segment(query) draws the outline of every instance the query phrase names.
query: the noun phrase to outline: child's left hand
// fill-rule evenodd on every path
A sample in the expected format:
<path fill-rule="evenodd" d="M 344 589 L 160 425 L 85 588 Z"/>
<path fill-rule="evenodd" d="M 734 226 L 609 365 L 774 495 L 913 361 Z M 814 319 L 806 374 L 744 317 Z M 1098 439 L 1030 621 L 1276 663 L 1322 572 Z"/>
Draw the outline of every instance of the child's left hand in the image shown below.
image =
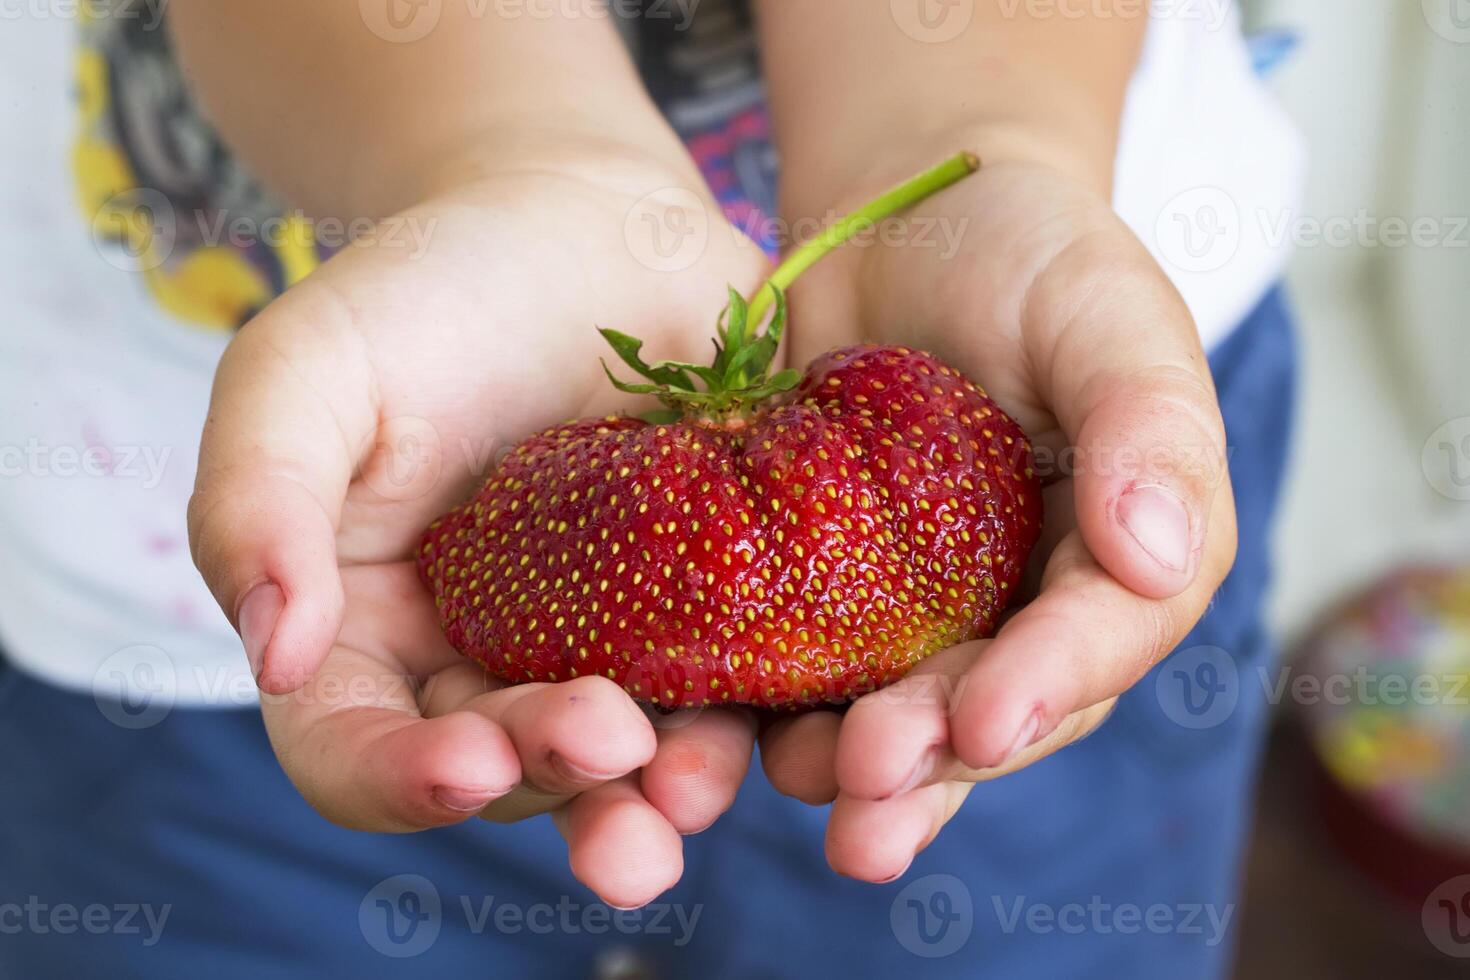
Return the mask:
<path fill-rule="evenodd" d="M 1091 732 L 1106 718 L 1115 700 L 1176 645 L 1199 618 L 1234 560 L 1235 528 L 1222 425 L 1208 366 L 1189 312 L 1163 272 L 1095 190 L 1039 164 L 997 163 L 915 210 L 942 217 L 961 233 L 958 254 L 945 256 L 938 244 L 850 248 L 814 270 L 793 289 L 792 364 L 837 345 L 868 339 L 929 349 L 980 383 L 1032 435 L 1045 481 L 1045 530 L 1029 574 L 1038 593 L 990 640 L 964 644 L 927 659 L 904 681 L 859 700 L 846 714 L 815 712 L 769 724 L 761 740 L 764 769 L 777 789 L 810 803 L 834 801 L 825 845 L 831 866 L 849 876 L 876 882 L 899 876 L 956 811 L 975 783 L 1023 768 Z"/>

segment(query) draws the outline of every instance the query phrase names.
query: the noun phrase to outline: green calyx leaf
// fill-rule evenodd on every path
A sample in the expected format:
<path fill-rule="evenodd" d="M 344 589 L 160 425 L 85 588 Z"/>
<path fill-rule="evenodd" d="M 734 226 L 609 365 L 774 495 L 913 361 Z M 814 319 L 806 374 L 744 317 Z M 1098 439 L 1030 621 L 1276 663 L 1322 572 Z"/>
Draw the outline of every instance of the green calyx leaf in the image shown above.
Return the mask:
<path fill-rule="evenodd" d="M 797 387 L 801 373 L 789 369 L 767 376 L 778 352 L 788 315 L 784 290 L 815 263 L 865 229 L 967 178 L 980 168 L 979 157 L 963 151 L 895 187 L 853 213 L 835 221 L 814 238 L 793 251 L 749 301 L 731 287 L 728 305 L 718 321 L 714 363 L 708 366 L 671 361 L 645 363 L 641 356 L 642 341 L 608 328 L 600 331 L 624 363 L 647 383 L 623 383 L 603 366 L 616 389 L 627 393 L 656 395 L 669 410 L 656 415 L 663 423 L 692 412 L 719 420 L 742 415 L 766 400 Z M 769 327 L 759 332 L 768 311 L 772 313 Z"/>
<path fill-rule="evenodd" d="M 604 328 L 599 331 L 626 365 L 646 381 L 630 383 L 619 380 L 603 362 L 603 367 L 614 387 L 626 393 L 657 396 L 669 410 L 657 413 L 657 422 L 667 422 L 690 413 L 721 419 L 743 414 L 769 399 L 797 387 L 801 372 L 787 369 L 769 377 L 769 370 L 778 352 L 787 317 L 785 297 L 779 288 L 775 288 L 775 308 L 769 327 L 757 334 L 758 324 L 751 322 L 748 305 L 738 291 L 729 289 L 729 304 L 718 322 L 714 364 L 707 366 L 667 360 L 647 363 L 641 358 L 642 341 L 618 331 Z"/>

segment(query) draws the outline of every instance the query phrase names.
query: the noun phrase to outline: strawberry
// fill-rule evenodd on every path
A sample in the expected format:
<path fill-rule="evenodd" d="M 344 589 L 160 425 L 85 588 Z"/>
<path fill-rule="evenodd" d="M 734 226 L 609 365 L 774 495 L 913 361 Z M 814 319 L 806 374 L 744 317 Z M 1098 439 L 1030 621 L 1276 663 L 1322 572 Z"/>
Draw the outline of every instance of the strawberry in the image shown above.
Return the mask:
<path fill-rule="evenodd" d="M 611 678 L 635 697 L 669 709 L 727 703 L 786 707 L 845 701 L 895 680 L 935 650 L 993 633 L 1041 529 L 1041 493 L 1025 433 L 979 387 L 931 355 L 901 347 L 857 346 L 827 353 L 806 368 L 768 375 L 787 319 L 779 270 L 751 307 L 733 290 L 712 366 L 642 361 L 639 341 L 615 331 L 601 331 L 622 359 L 649 383 L 615 385 L 622 391 L 657 395 L 669 410 L 647 419 L 623 417 L 576 421 L 537 435 L 516 448 L 474 498 L 430 526 L 418 560 L 451 644 L 510 682 L 557 681 L 595 673 Z M 756 333 L 766 302 L 776 306 L 768 329 Z"/>

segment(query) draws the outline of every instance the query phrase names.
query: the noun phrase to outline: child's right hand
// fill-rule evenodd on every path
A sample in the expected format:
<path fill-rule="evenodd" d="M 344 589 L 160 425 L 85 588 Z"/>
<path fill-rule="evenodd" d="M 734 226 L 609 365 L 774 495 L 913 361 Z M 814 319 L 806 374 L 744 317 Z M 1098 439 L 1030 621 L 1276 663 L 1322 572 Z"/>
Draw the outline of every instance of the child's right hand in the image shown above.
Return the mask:
<path fill-rule="evenodd" d="M 476 814 L 505 822 L 551 811 L 567 840 L 573 872 L 608 903 L 625 908 L 645 904 L 674 883 L 682 871 L 681 833 L 701 831 L 729 806 L 749 764 L 755 725 L 747 713 L 711 710 L 658 731 L 626 693 L 600 677 L 506 689 L 448 647 L 412 560 L 420 532 L 485 478 L 498 453 L 545 426 L 626 405 L 602 375 L 599 324 L 642 335 L 658 357 L 702 358 L 728 283 L 747 291 L 761 280 L 765 259 L 708 206 L 695 217 L 716 219 L 700 258 L 689 269 L 660 273 L 629 233 L 649 234 L 628 216 L 646 195 L 680 186 L 708 198 L 693 166 L 652 164 L 634 151 L 516 152 L 514 165 L 476 165 L 406 216 L 430 233 L 423 255 L 386 241 L 349 248 L 265 310 L 232 343 L 219 368 L 189 517 L 195 559 L 221 605 L 240 631 L 262 691 L 265 721 L 280 762 L 308 801 L 340 825 L 379 831 L 408 831 L 456 823 Z"/>

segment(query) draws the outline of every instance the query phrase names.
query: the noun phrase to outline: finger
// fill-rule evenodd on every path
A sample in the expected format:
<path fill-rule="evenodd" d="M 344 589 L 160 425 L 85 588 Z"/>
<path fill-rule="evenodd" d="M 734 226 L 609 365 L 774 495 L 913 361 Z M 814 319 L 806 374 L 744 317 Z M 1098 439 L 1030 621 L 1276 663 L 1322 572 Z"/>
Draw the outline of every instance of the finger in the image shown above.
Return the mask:
<path fill-rule="evenodd" d="M 198 474 L 189 509 L 190 540 L 195 561 L 221 607 L 240 632 L 253 671 L 264 692 L 281 693 L 299 688 L 326 656 L 341 624 L 343 601 L 334 538 L 344 496 L 356 463 L 355 450 L 374 428 L 369 369 L 352 354 L 357 348 L 339 305 L 323 301 L 319 292 L 303 289 L 285 296 L 237 335 L 219 365 L 202 441 Z"/>
<path fill-rule="evenodd" d="M 460 710 L 485 695 L 504 689 L 508 685 L 490 675 L 481 665 L 468 660 L 463 660 L 431 676 L 418 695 L 425 717 L 436 717 Z M 524 781 L 509 792 L 493 800 L 478 813 L 481 818 L 494 823 L 510 824 L 555 811 L 575 796 L 575 791 L 544 791 Z"/>
<path fill-rule="evenodd" d="M 830 866 L 839 873 L 862 881 L 884 883 L 897 879 L 909 868 L 916 854 L 928 846 L 968 795 L 970 784 L 950 782 L 924 787 L 888 800 L 861 800 L 839 793 L 830 813 L 825 843 L 826 855 Z"/>
<path fill-rule="evenodd" d="M 1196 583 L 1183 594 L 1168 600 L 1147 599 L 1124 587 L 1092 558 L 1077 532 L 1068 536 L 1050 558 L 1040 596 L 1014 616 L 985 648 L 955 690 L 950 715 L 950 744 L 956 756 L 972 769 L 996 768 L 1053 731 L 1069 715 L 1122 694 L 1177 645 L 1204 611 L 1217 582 L 1223 577 L 1224 558 L 1216 555 L 1213 565 L 1207 560 Z"/>
<path fill-rule="evenodd" d="M 1207 541 L 1226 532 L 1210 523 L 1214 498 L 1226 487 L 1225 435 L 1207 363 L 1193 322 L 1181 297 L 1136 240 L 1122 230 L 1083 237 L 1050 262 L 1029 294 L 1022 322 L 1036 363 L 1046 365 L 1037 382 L 1072 445 L 1079 527 L 1091 552 L 1119 581 L 1142 595 L 1160 599 L 1182 593 L 1198 575 Z"/>
<path fill-rule="evenodd" d="M 572 874 L 608 904 L 621 910 L 643 907 L 678 882 L 683 870 L 682 838 L 672 825 L 643 796 L 634 777 L 630 776 L 595 788 L 576 797 L 557 816 L 557 825 L 567 840 Z"/>
<path fill-rule="evenodd" d="M 708 709 L 687 717 L 681 713 L 670 717 L 678 721 L 672 725 L 656 723 L 658 748 L 652 761 L 641 771 L 640 784 L 644 797 L 682 834 L 695 834 L 707 829 L 732 803 L 749 767 L 755 736 L 755 719 L 749 711 Z"/>
<path fill-rule="evenodd" d="M 435 717 L 461 709 L 477 710 L 492 720 L 505 714 L 489 706 L 485 696 L 506 688 L 507 684 L 495 678 L 474 662 L 464 660 L 433 675 L 420 693 L 419 699 L 426 717 Z M 573 798 L 581 787 L 558 786 L 554 789 L 543 789 L 524 779 L 521 784 L 506 794 L 495 799 L 478 813 L 481 818 L 494 823 L 514 823 L 557 810 Z"/>
<path fill-rule="evenodd" d="M 833 801 L 838 791 L 835 762 L 844 715 L 831 711 L 815 711 L 790 717 L 779 718 L 767 725 L 760 738 L 762 764 L 767 778 L 777 791 L 813 806 L 824 805 Z"/>
<path fill-rule="evenodd" d="M 931 781 L 936 782 L 956 781 L 968 783 L 984 782 L 1006 776 L 1032 765 L 1087 737 L 1097 730 L 1110 716 L 1117 702 L 1117 698 L 1110 698 L 1067 716 L 1049 733 L 1005 759 L 999 766 L 983 769 L 970 768 L 951 753 L 946 753 Z"/>
<path fill-rule="evenodd" d="M 418 700 L 424 717 L 434 718 L 461 709 L 468 703 L 481 696 L 505 688 L 506 684 L 486 671 L 483 666 L 466 658 L 458 658 L 458 662 L 452 664 L 428 677 L 418 695 Z"/>
<path fill-rule="evenodd" d="M 463 710 L 474 711 L 506 731 L 519 757 L 523 778 L 533 789 L 550 798 L 575 794 L 635 771 L 652 761 L 658 746 L 652 726 L 637 705 L 621 688 L 604 677 L 584 677 L 555 684 L 532 684 L 505 688 L 477 697 L 463 706 Z"/>
<path fill-rule="evenodd" d="M 858 799 L 881 800 L 899 796 L 939 778 L 946 761 L 953 758 L 949 750 L 949 715 L 952 699 L 984 647 L 983 643 L 962 644 L 927 658 L 901 680 L 888 687 L 864 696 L 849 709 L 837 742 L 834 766 L 836 781 L 845 795 Z"/>
<path fill-rule="evenodd" d="M 385 832 L 411 831 L 456 822 L 471 816 L 520 784 L 521 770 L 515 747 L 504 730 L 478 713 L 459 710 L 430 720 L 418 717 L 412 686 L 401 672 L 359 652 L 338 646 L 300 690 L 284 695 L 264 695 L 261 709 L 281 765 L 307 801 L 331 821 L 349 828 Z"/>

